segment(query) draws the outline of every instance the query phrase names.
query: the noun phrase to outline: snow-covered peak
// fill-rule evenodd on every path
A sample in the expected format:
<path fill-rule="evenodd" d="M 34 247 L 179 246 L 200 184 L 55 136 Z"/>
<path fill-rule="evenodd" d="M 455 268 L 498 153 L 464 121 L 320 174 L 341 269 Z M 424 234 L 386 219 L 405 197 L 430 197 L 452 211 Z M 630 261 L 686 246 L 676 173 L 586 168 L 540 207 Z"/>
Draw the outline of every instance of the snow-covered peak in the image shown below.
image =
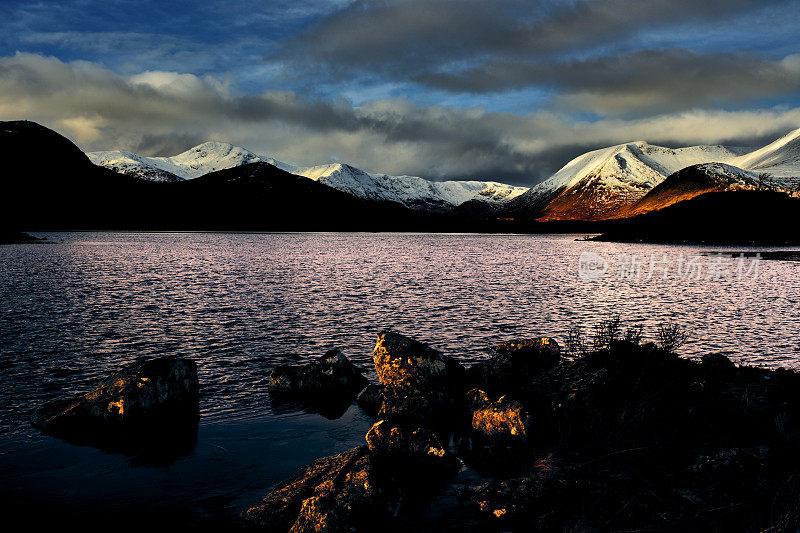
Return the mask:
<path fill-rule="evenodd" d="M 664 180 L 667 176 L 685 167 L 706 162 L 729 162 L 738 156 L 737 152 L 722 146 L 696 146 L 672 149 L 650 144 L 643 141 L 634 141 L 592 151 L 577 157 L 568 163 L 547 180 L 532 189 L 538 192 L 554 191 L 574 186 L 589 178 L 610 187 L 633 188 L 635 193 L 645 192 Z"/>
<path fill-rule="evenodd" d="M 552 176 L 523 195 L 513 205 L 514 212 L 529 213 L 543 220 L 602 219 L 610 212 L 637 201 L 675 172 L 683 168 L 698 164 L 712 162 L 726 163 L 736 158 L 742 152 L 721 146 L 696 146 L 673 149 L 650 144 L 644 141 L 634 141 L 592 151 L 573 159 Z"/>
<path fill-rule="evenodd" d="M 492 202 L 501 202 L 523 194 L 529 188 L 484 181 L 450 181 L 436 182 L 413 176 L 395 176 L 383 174 L 372 174 L 345 164 L 336 163 L 332 164 L 296 169 L 295 173 L 364 199 L 398 202 L 411 208 L 442 208 L 456 206 L 471 200 L 480 200 Z"/>
<path fill-rule="evenodd" d="M 125 151 L 92 152 L 87 155 L 93 163 L 122 173 L 156 181 L 177 181 L 195 178 L 211 172 L 257 162 L 266 162 L 285 169 L 288 165 L 267 157 L 260 156 L 246 149 L 228 143 L 216 142 L 206 142 L 175 156 L 169 157 L 147 157 Z"/>
<path fill-rule="evenodd" d="M 800 177 L 800 129 L 796 129 L 766 146 L 738 158 L 731 163 L 737 166 L 749 170 L 764 172 L 768 172 L 777 178 Z"/>

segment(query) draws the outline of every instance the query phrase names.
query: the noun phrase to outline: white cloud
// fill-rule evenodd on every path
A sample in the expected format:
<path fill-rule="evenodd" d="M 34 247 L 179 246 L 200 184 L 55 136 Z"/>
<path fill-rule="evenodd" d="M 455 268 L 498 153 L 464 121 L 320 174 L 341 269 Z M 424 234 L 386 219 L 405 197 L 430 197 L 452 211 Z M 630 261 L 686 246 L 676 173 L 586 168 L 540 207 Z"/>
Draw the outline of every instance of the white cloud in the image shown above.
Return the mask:
<path fill-rule="evenodd" d="M 341 160 L 371 171 L 439 177 L 484 177 L 527 183 L 538 181 L 580 152 L 606 145 L 635 140 L 674 144 L 720 143 L 746 144 L 771 138 L 800 126 L 800 108 L 779 108 L 756 111 L 697 110 L 632 119 L 609 118 L 594 122 L 577 121 L 556 113 L 538 112 L 525 115 L 435 106 L 420 106 L 405 98 L 375 100 L 354 108 L 349 102 L 307 99 L 289 91 L 269 91 L 256 95 L 237 94 L 225 81 L 170 72 L 145 72 L 131 76 L 120 76 L 99 65 L 85 62 L 64 63 L 56 59 L 26 53 L 0 59 L 0 120 L 31 119 L 62 132 L 87 150 L 126 149 L 149 155 L 173 154 L 205 140 L 227 141 L 293 163 L 310 164 Z"/>

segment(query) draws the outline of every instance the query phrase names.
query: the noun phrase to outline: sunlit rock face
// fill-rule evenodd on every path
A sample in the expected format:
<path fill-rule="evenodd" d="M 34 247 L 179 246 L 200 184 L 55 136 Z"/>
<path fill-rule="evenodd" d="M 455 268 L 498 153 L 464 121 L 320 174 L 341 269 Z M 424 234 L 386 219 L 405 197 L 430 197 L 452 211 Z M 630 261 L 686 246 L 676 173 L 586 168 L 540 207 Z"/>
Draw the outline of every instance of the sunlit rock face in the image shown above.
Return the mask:
<path fill-rule="evenodd" d="M 277 393 L 318 395 L 324 393 L 359 393 L 368 383 L 358 368 L 337 349 L 332 349 L 315 361 L 305 365 L 299 366 L 281 365 L 275 368 L 271 374 L 269 385 L 270 390 Z"/>
<path fill-rule="evenodd" d="M 199 387 L 196 364 L 191 360 L 173 357 L 163 357 L 131 364 L 103 381 L 92 391 L 73 398 L 54 401 L 39 408 L 33 418 L 33 425 L 47 433 L 73 441 L 110 443 L 118 439 L 132 441 L 139 437 L 151 436 L 163 429 L 196 428 L 199 410 Z"/>
<path fill-rule="evenodd" d="M 523 442 L 527 440 L 530 427 L 530 416 L 527 410 L 521 403 L 512 399 L 506 395 L 502 396 L 493 402 L 485 391 L 473 388 L 468 394 L 465 402 L 467 406 L 472 430 L 479 435 L 486 438 L 507 441 L 516 441 Z"/>
<path fill-rule="evenodd" d="M 464 370 L 460 364 L 427 345 L 395 332 L 385 331 L 379 334 L 373 356 L 377 374 L 383 386 L 383 403 L 378 416 L 387 419 L 424 419 L 430 417 L 441 418 L 460 401 L 459 391 L 462 391 Z"/>
<path fill-rule="evenodd" d="M 265 497 L 261 504 L 247 510 L 243 517 L 254 525 L 270 531 L 289 531 L 293 532 L 358 530 L 367 531 L 367 524 L 379 511 L 374 505 L 379 495 L 376 485 L 373 460 L 366 446 L 360 446 L 344 453 L 320 459 L 300 471 Z"/>

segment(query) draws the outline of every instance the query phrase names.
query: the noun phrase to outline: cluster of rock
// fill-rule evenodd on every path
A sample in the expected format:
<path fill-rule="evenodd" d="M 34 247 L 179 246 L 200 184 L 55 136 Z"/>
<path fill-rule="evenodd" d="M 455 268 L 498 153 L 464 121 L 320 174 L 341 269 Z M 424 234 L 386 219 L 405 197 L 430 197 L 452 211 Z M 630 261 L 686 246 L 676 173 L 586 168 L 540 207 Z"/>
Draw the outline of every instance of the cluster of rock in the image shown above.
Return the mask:
<path fill-rule="evenodd" d="M 392 331 L 379 333 L 373 356 L 379 383 L 366 386 L 357 397 L 357 403 L 378 419 L 366 435 L 366 445 L 337 456 L 316 461 L 267 496 L 262 504 L 248 510 L 244 516 L 251 522 L 272 530 L 309 531 L 370 530 L 377 515 L 393 516 L 404 503 L 448 482 L 464 467 L 457 449 L 462 446 L 525 446 L 533 419 L 524 405 L 507 395 L 492 396 L 501 384 L 515 382 L 521 373 L 543 370 L 559 363 L 559 345 L 551 339 L 520 340 L 498 346 L 492 358 L 468 371 L 456 361 L 427 345 Z M 306 387 L 298 383 L 319 383 L 322 379 L 307 377 L 320 373 L 318 362 L 300 367 L 279 367 L 273 375 L 272 384 L 275 391 L 297 394 L 306 391 L 313 397 L 319 392 L 317 385 Z M 332 389 L 352 390 L 353 380 L 338 383 Z M 286 379 L 286 376 L 305 376 L 301 379 Z"/>
<path fill-rule="evenodd" d="M 622 341 L 580 357 L 565 358 L 553 338 L 521 339 L 496 346 L 488 359 L 467 369 L 431 347 L 392 331 L 380 332 L 373 356 L 379 383 L 365 386 L 356 399 L 365 411 L 377 417 L 363 445 L 343 454 L 318 460 L 275 489 L 262 503 L 243 513 L 250 523 L 272 531 L 353 531 L 438 529 L 483 530 L 603 531 L 607 530 L 754 531 L 795 531 L 800 523 L 800 453 L 800 375 L 790 371 L 737 367 L 723 355 L 711 355 L 696 363 L 647 345 Z M 317 371 L 310 367 L 276 372 L 276 384 L 290 374 L 306 375 Z M 455 495 L 458 504 L 441 511 L 442 494 Z M 424 519 L 426 503 L 436 502 L 436 517 Z M 294 394 L 302 394 L 303 386 L 293 387 Z"/>
<path fill-rule="evenodd" d="M 582 356 L 564 357 L 552 338 L 522 339 L 498 345 L 487 360 L 468 368 L 429 346 L 389 330 L 379 334 L 373 356 L 379 383 L 369 384 L 359 370 L 337 349 L 304 366 L 275 368 L 269 388 L 276 394 L 302 399 L 353 398 L 377 419 L 365 436 L 365 444 L 339 455 L 319 459 L 276 488 L 261 503 L 242 514 L 250 525 L 274 531 L 476 530 L 606 531 L 611 530 L 796 532 L 800 524 L 800 374 L 786 369 L 770 370 L 735 365 L 722 354 L 711 354 L 698 361 L 685 360 L 650 345 L 619 341 Z M 167 357 L 130 364 L 88 393 L 44 405 L 34 414 L 34 426 L 71 441 L 108 447 L 172 446 L 184 436 L 196 437 L 198 414 L 197 366 L 190 360 Z"/>

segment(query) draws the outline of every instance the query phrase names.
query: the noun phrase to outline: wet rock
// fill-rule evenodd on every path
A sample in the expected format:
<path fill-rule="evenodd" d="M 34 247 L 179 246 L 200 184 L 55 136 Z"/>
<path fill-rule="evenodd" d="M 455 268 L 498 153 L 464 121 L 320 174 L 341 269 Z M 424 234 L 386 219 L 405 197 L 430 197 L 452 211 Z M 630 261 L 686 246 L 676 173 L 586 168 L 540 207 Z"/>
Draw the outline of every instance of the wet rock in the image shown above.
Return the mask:
<path fill-rule="evenodd" d="M 341 531 L 370 531 L 381 513 L 380 506 L 380 493 L 376 486 L 374 462 L 365 445 L 344 453 L 320 459 L 299 471 L 295 476 L 280 485 L 266 496 L 261 504 L 247 510 L 242 516 L 253 525 L 271 531 L 311 532 L 322 531 L 336 532 Z"/>
<path fill-rule="evenodd" d="M 524 387 L 531 378 L 557 365 L 561 359 L 560 352 L 560 347 L 554 339 L 547 337 L 526 339 L 518 339 L 497 345 L 492 351 L 492 356 L 488 359 L 470 367 L 467 371 L 466 379 L 468 384 L 494 391 L 506 392 Z"/>
<path fill-rule="evenodd" d="M 370 384 L 360 392 L 356 399 L 357 402 L 368 415 L 372 416 L 376 416 L 380 410 L 383 403 L 383 386 L 376 384 Z"/>
<path fill-rule="evenodd" d="M 140 441 L 157 440 L 169 444 L 169 439 L 180 433 L 196 431 L 199 414 L 199 389 L 196 364 L 191 360 L 174 357 L 163 357 L 131 364 L 99 383 L 94 390 L 70 399 L 60 400 L 46 404 L 37 410 L 32 421 L 34 426 L 50 434 L 78 443 L 105 445 L 112 445 L 116 442 L 134 445 Z"/>
<path fill-rule="evenodd" d="M 463 381 L 464 369 L 455 361 L 425 344 L 391 331 L 384 331 L 379 334 L 373 356 L 376 369 L 380 381 L 384 386 L 384 400 L 379 416 L 392 419 L 396 417 L 442 418 L 458 404 L 463 393 Z"/>
<path fill-rule="evenodd" d="M 269 388 L 272 393 L 297 395 L 314 396 L 335 394 L 352 395 L 358 392 L 366 386 L 368 382 L 357 368 L 337 348 L 327 352 L 317 360 L 301 366 L 280 365 L 273 370 L 270 377 Z"/>
<path fill-rule="evenodd" d="M 485 438 L 507 441 L 514 441 L 523 442 L 527 440 L 530 428 L 531 417 L 529 413 L 521 403 L 514 400 L 507 396 L 502 396 L 493 402 L 485 391 L 473 389 L 466 396 L 466 403 L 471 421 L 471 427 L 474 432 Z"/>

